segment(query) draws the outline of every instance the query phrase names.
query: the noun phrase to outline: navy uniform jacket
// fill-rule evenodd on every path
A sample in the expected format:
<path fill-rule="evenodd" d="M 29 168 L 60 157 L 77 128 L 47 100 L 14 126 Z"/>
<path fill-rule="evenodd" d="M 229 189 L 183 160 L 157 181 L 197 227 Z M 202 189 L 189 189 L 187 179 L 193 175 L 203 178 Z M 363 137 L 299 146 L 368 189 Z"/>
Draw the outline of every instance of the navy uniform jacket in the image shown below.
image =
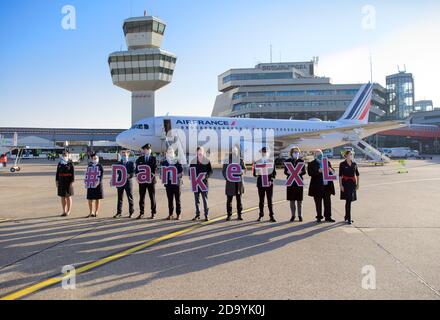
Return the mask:
<path fill-rule="evenodd" d="M 136 166 L 135 173 L 137 174 L 139 173 L 138 168 L 141 165 L 149 165 L 151 169 L 152 180 L 152 184 L 156 184 L 156 180 L 157 162 L 156 157 L 150 155 L 148 163 L 146 160 L 146 156 L 145 155 L 141 155 L 136 161 Z"/>

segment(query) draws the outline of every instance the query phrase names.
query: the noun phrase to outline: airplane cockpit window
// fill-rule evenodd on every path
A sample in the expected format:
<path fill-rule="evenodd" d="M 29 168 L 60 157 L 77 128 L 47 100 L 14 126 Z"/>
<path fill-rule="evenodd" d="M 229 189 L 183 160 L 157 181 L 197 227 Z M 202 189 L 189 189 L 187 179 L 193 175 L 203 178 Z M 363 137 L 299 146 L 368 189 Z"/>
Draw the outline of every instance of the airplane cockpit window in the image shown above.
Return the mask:
<path fill-rule="evenodd" d="M 136 124 L 132 126 L 131 129 L 149 130 L 147 129 L 149 129 L 149 125 L 145 124 Z"/>

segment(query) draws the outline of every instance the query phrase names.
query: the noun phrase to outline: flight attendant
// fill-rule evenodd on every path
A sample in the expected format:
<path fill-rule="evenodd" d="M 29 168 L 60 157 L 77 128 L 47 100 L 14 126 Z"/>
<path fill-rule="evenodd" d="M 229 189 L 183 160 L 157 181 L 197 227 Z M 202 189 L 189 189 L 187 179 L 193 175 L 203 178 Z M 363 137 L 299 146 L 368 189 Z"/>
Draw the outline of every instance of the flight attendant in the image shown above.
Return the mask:
<path fill-rule="evenodd" d="M 150 219 L 154 219 L 157 212 L 156 209 L 156 202 L 155 193 L 156 179 L 157 161 L 156 157 L 152 155 L 152 145 L 148 143 L 142 147 L 144 155 L 140 156 L 136 161 L 136 174 L 140 173 L 138 169 L 140 165 L 146 165 L 150 166 L 152 178 L 151 183 L 139 184 L 140 201 L 139 199 L 140 215 L 136 218 L 141 220 L 144 216 L 145 210 L 145 199 L 147 190 L 149 195 L 151 208 L 151 215 Z"/>
<path fill-rule="evenodd" d="M 183 168 L 179 160 L 175 157 L 175 153 L 173 148 L 168 148 L 165 158 L 161 163 L 161 167 L 175 167 L 177 171 L 177 185 L 173 184 L 169 175 L 165 184 L 165 187 L 168 201 L 169 215 L 167 220 L 172 220 L 174 217 L 174 203 L 175 201 L 176 220 L 180 220 L 181 212 L 181 189 L 183 172 Z"/>
<path fill-rule="evenodd" d="M 64 152 L 61 157 L 60 161 L 58 164 L 56 174 L 56 184 L 58 192 L 58 195 L 61 199 L 62 210 L 63 212 L 61 216 L 65 217 L 69 216 L 71 212 L 72 202 L 72 197 L 74 193 L 73 185 L 75 176 L 74 175 L 74 167 L 73 162 L 69 160 L 69 156 L 68 152 Z"/>
<path fill-rule="evenodd" d="M 242 177 L 246 169 L 243 159 L 240 157 L 240 153 L 237 147 L 233 147 L 231 154 L 228 156 L 228 160 L 224 163 L 222 173 L 226 181 L 225 189 L 225 193 L 227 197 L 227 202 L 226 206 L 227 212 L 227 221 L 231 221 L 232 213 L 232 202 L 234 197 L 236 198 L 237 212 L 239 221 L 243 221 L 242 214 L 242 208 L 243 210 L 242 201 L 242 196 L 244 193 L 244 186 Z M 228 165 L 233 163 L 239 164 L 242 170 L 239 182 L 232 182 L 227 179 L 227 171 Z"/>
<path fill-rule="evenodd" d="M 298 213 L 299 222 L 303 222 L 302 213 L 303 191 L 303 186 L 299 186 L 295 180 L 292 185 L 287 187 L 286 192 L 287 190 L 287 200 L 290 202 L 291 216 L 290 222 L 294 222 L 296 218 L 296 210 Z M 284 162 L 291 163 L 295 167 L 300 163 L 304 163 L 304 160 L 300 158 L 301 150 L 297 147 L 295 147 L 290 150 L 290 158 Z M 302 179 L 306 174 L 306 170 L 304 165 L 299 175 Z M 289 171 L 286 166 L 284 172 L 288 180 L 290 176 Z"/>
<path fill-rule="evenodd" d="M 104 173 L 104 170 L 101 164 L 99 164 L 99 157 L 95 153 L 91 153 L 91 161 L 88 166 L 88 168 L 96 168 L 99 173 L 99 180 L 95 187 L 87 188 L 87 197 L 89 209 L 89 216 L 86 218 L 97 217 L 99 213 L 101 200 L 103 199 L 103 186 L 102 181 Z"/>
<path fill-rule="evenodd" d="M 209 178 L 213 173 L 213 171 L 210 160 L 205 156 L 205 152 L 203 147 L 197 147 L 197 156 L 191 161 L 190 168 L 195 168 L 197 177 L 201 173 L 205 173 L 205 179 L 203 179 L 204 184 L 209 187 L 208 182 Z M 208 191 L 201 191 L 199 188 L 194 194 L 196 214 L 193 221 L 200 220 L 200 216 L 201 212 L 200 209 L 200 196 L 202 197 L 205 221 L 209 221 L 209 214 L 208 195 Z"/>
<path fill-rule="evenodd" d="M 261 159 L 260 159 L 254 163 L 253 175 L 257 178 L 257 184 L 259 199 L 259 217 L 257 221 L 261 221 L 264 216 L 265 197 L 267 198 L 270 220 L 270 222 L 276 222 L 274 217 L 273 206 L 273 181 L 276 176 L 276 172 L 273 161 L 269 160 L 269 153 L 266 147 L 263 147 L 260 152 L 261 154 Z M 266 173 L 270 186 L 263 186 L 263 180 L 264 172 L 261 170 L 257 170 L 256 165 L 259 164 L 272 164 L 272 169 L 267 169 Z"/>
<path fill-rule="evenodd" d="M 341 191 L 341 200 L 346 200 L 345 209 L 345 220 L 348 224 L 352 224 L 353 222 L 351 218 L 351 203 L 357 200 L 357 191 L 359 188 L 359 173 L 357 164 L 353 160 L 353 154 L 351 150 L 346 150 L 344 154 L 345 161 L 340 163 L 339 172 L 339 179 Z"/>
<path fill-rule="evenodd" d="M 321 222 L 324 217 L 327 222 L 336 222 L 332 219 L 331 204 L 331 195 L 335 195 L 335 190 L 333 182 L 325 182 L 323 179 L 323 168 L 322 164 L 323 160 L 323 154 L 321 150 L 317 150 L 315 153 L 315 159 L 308 164 L 308 173 L 311 178 L 309 189 L 309 196 L 314 198 L 316 208 L 317 216 L 316 215 L 317 222 Z M 330 163 L 329 163 L 330 174 L 336 174 Z M 322 207 L 324 203 L 324 215 L 323 217 L 322 211 Z"/>
<path fill-rule="evenodd" d="M 127 181 L 125 185 L 117 188 L 117 193 L 118 197 L 117 204 L 117 213 L 113 218 L 119 218 L 122 216 L 123 198 L 125 192 L 127 196 L 129 207 L 129 218 L 131 218 L 134 213 L 133 187 L 133 183 L 132 181 L 134 177 L 135 173 L 135 166 L 134 162 L 129 160 L 130 152 L 128 149 L 121 150 L 120 161 L 117 163 L 126 167 L 127 173 Z"/>

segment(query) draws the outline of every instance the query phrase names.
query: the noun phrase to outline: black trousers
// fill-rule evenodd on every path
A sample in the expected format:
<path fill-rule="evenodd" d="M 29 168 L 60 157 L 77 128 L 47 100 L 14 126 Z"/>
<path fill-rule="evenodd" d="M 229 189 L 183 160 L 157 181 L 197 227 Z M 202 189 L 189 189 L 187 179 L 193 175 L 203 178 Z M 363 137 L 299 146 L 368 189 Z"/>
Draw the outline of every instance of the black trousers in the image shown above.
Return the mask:
<path fill-rule="evenodd" d="M 117 188 L 118 201 L 117 204 L 117 214 L 121 214 L 122 212 L 123 202 L 123 198 L 124 192 L 126 193 L 128 201 L 129 207 L 129 213 L 130 215 L 134 213 L 134 202 L 133 198 L 132 185 L 131 183 L 127 183 L 124 187 L 121 187 Z"/>
<path fill-rule="evenodd" d="M 332 215 L 331 210 L 331 195 L 329 194 L 325 194 L 322 196 L 315 196 L 314 199 L 316 208 L 316 212 L 317 214 L 316 219 L 321 219 L 325 218 L 326 219 L 330 219 Z M 322 206 L 324 203 L 324 215 L 323 217 L 322 210 Z"/>
<path fill-rule="evenodd" d="M 178 217 L 181 213 L 181 202 L 180 197 L 181 199 L 181 193 L 180 186 L 166 186 L 166 192 L 168 201 L 169 215 L 173 215 L 174 211 L 174 200 L 176 204 L 175 208 Z"/>
<path fill-rule="evenodd" d="M 352 201 L 346 200 L 345 209 L 345 221 L 351 221 L 351 205 Z"/>
<path fill-rule="evenodd" d="M 139 204 L 140 210 L 140 214 L 144 214 L 145 212 L 145 200 L 147 189 L 149 194 L 151 209 L 151 214 L 154 215 L 156 214 L 156 209 L 155 188 L 155 184 L 139 184 L 139 189 L 140 197 Z"/>
<path fill-rule="evenodd" d="M 232 214 L 232 203 L 234 196 L 227 196 L 227 202 L 226 206 L 227 208 L 227 212 L 228 216 L 231 216 Z M 242 206 L 242 202 L 241 195 L 236 195 L 235 198 L 236 196 L 237 212 L 239 216 L 240 214 L 241 216 L 243 207 Z"/>
<path fill-rule="evenodd" d="M 269 212 L 269 216 L 272 217 L 274 216 L 273 207 L 273 185 L 269 186 L 271 187 L 259 187 L 258 189 L 259 201 L 259 205 L 260 217 L 264 217 L 264 212 L 265 196 L 267 199 L 268 206 Z"/>

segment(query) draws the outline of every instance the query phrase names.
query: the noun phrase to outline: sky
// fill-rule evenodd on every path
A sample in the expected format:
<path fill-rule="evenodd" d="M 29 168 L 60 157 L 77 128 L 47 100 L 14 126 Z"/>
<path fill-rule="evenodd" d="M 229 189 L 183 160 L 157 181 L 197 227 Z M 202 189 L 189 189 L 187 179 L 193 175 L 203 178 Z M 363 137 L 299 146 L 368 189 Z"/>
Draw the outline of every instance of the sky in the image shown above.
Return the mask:
<path fill-rule="evenodd" d="M 112 84 L 107 61 L 109 53 L 126 49 L 122 26 L 123 20 L 131 16 L 143 16 L 144 10 L 168 23 L 162 47 L 178 56 L 173 82 L 156 92 L 156 114 L 210 116 L 217 93 L 217 76 L 230 68 L 250 68 L 261 62 L 270 62 L 270 44 L 274 61 L 309 61 L 314 56 L 319 56 L 317 75 L 330 77 L 333 83 L 362 83 L 370 80 L 370 54 L 373 62 L 373 80 L 385 86 L 385 76 L 397 72 L 399 66 L 414 74 L 416 100 L 432 99 L 435 106 L 440 106 L 440 92 L 437 88 L 437 79 L 440 74 L 439 52 L 440 18 L 440 1 L 411 1 L 401 0 L 373 1 L 342 0 L 330 1 L 258 0 L 57 0 L 2 0 L 0 4 L 0 126 L 24 127 L 91 128 L 128 128 L 131 123 L 131 93 Z M 76 13 L 76 30 L 65 30 L 62 26 L 64 15 L 61 9 L 67 5 L 74 6 Z"/>

